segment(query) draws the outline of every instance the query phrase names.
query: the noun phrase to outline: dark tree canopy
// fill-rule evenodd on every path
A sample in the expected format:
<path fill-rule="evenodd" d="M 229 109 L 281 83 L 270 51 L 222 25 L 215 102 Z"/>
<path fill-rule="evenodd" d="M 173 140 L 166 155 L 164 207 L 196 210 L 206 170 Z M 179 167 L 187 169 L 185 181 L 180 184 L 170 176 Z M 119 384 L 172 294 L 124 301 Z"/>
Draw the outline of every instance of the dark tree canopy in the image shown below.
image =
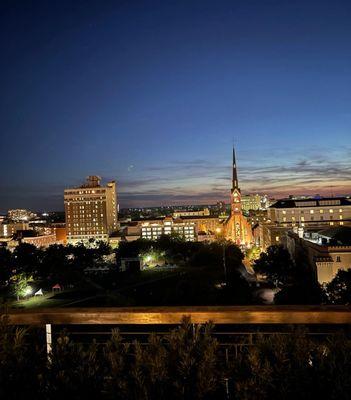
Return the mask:
<path fill-rule="evenodd" d="M 0 286 L 5 285 L 11 276 L 13 268 L 13 261 L 11 252 L 7 249 L 3 247 L 0 247 Z"/>
<path fill-rule="evenodd" d="M 268 248 L 266 253 L 261 253 L 260 257 L 254 262 L 254 269 L 256 273 L 261 274 L 267 276 L 267 279 L 273 283 L 280 284 L 285 283 L 290 280 L 294 272 L 294 264 L 287 249 L 280 245 L 273 245 Z"/>
<path fill-rule="evenodd" d="M 333 304 L 351 304 L 351 269 L 346 270 L 339 270 L 337 274 L 331 282 L 326 285 L 326 293 L 328 301 Z"/>
<path fill-rule="evenodd" d="M 18 273 L 37 274 L 39 266 L 40 260 L 40 256 L 41 252 L 37 248 L 37 247 L 31 244 L 26 243 L 22 243 L 16 247 L 13 253 L 13 257 L 16 271 Z"/>
<path fill-rule="evenodd" d="M 295 283 L 285 285 L 280 291 L 275 294 L 274 300 L 275 304 L 292 304 L 290 305 L 299 304 L 304 304 L 308 305 L 317 304 L 315 305 L 321 304 L 324 300 L 324 292 L 322 286 L 317 282 L 312 283 L 307 281 L 305 282 L 293 282 Z"/>

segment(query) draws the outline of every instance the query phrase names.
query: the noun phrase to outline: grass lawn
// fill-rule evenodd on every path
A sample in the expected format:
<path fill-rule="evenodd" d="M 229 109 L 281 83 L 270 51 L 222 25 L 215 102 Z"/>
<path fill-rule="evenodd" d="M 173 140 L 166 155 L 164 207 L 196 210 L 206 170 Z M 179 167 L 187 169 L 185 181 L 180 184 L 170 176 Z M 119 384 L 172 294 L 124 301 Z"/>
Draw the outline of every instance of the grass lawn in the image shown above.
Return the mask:
<path fill-rule="evenodd" d="M 25 308 L 23 309 L 35 308 L 59 307 L 68 301 L 66 300 L 56 299 L 54 298 L 52 293 L 42 296 L 34 296 L 27 299 L 23 299 L 18 301 L 14 301 L 10 306 L 13 308 Z"/>
<path fill-rule="evenodd" d="M 14 301 L 11 306 L 16 308 L 73 307 L 95 307 L 142 306 L 173 305 L 196 305 L 225 304 L 234 300 L 223 298 L 223 292 L 218 284 L 224 281 L 224 273 L 221 267 L 216 268 L 210 267 L 203 268 L 199 267 L 181 267 L 169 269 L 166 267 L 145 269 L 135 274 L 118 275 L 115 284 L 111 284 L 111 277 L 107 276 L 89 277 L 81 287 L 56 293 L 49 293 L 41 297 L 33 297 L 26 300 Z"/>

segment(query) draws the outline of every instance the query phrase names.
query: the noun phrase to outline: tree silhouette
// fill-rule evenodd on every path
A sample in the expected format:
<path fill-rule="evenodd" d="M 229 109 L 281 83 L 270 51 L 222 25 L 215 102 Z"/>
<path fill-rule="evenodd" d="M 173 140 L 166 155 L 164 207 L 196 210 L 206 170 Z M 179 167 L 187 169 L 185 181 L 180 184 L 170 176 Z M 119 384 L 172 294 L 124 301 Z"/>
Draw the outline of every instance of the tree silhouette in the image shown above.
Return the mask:
<path fill-rule="evenodd" d="M 326 295 L 329 302 L 333 304 L 351 304 L 351 269 L 346 270 L 339 270 L 337 274 L 331 282 L 326 285 Z"/>
<path fill-rule="evenodd" d="M 254 262 L 254 269 L 256 273 L 261 274 L 266 276 L 269 281 L 275 284 L 280 284 L 289 282 L 292 278 L 294 271 L 294 265 L 289 253 L 283 246 L 279 245 L 269 246 L 266 253 L 261 253 L 260 257 Z"/>

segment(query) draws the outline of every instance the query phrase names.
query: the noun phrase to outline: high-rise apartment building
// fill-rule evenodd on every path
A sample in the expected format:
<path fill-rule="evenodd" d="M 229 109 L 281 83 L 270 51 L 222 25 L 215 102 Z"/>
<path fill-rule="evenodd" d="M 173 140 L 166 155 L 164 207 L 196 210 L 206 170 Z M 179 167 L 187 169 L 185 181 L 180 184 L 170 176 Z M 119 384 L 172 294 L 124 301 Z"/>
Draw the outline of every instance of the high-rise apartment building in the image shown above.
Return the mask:
<path fill-rule="evenodd" d="M 72 243 L 84 242 L 91 239 L 108 241 L 109 235 L 117 229 L 117 210 L 116 183 L 113 181 L 104 186 L 100 184 L 101 178 L 97 176 L 89 176 L 85 184 L 77 188 L 66 189 L 64 192 L 65 214 L 66 220 L 67 242 Z"/>

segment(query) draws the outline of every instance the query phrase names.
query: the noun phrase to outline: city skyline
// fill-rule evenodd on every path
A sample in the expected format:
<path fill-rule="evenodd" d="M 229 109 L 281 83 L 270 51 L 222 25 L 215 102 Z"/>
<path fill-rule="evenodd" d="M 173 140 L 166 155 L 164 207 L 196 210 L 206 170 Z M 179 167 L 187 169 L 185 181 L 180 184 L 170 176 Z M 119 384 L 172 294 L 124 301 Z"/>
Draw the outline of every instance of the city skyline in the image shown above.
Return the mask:
<path fill-rule="evenodd" d="M 1 6 L 1 51 L 6 62 L 1 65 L 0 81 L 2 88 L 0 115 L 3 149 L 0 166 L 5 173 L 0 179 L 0 213 L 12 208 L 43 210 L 63 210 L 63 188 L 78 185 L 87 175 L 99 174 L 107 181 L 116 179 L 121 207 L 211 203 L 221 200 L 229 202 L 231 173 L 230 146 L 236 144 L 240 185 L 243 193 L 266 193 L 274 197 L 296 194 L 350 195 L 351 160 L 351 81 L 350 25 L 351 5 L 346 1 L 320 1 L 317 8 L 314 2 L 237 2 L 166 2 L 156 1 L 135 3 L 106 1 L 102 4 L 93 1 L 61 2 L 48 8 L 42 0 L 30 5 L 20 1 L 15 4 L 4 2 Z"/>

